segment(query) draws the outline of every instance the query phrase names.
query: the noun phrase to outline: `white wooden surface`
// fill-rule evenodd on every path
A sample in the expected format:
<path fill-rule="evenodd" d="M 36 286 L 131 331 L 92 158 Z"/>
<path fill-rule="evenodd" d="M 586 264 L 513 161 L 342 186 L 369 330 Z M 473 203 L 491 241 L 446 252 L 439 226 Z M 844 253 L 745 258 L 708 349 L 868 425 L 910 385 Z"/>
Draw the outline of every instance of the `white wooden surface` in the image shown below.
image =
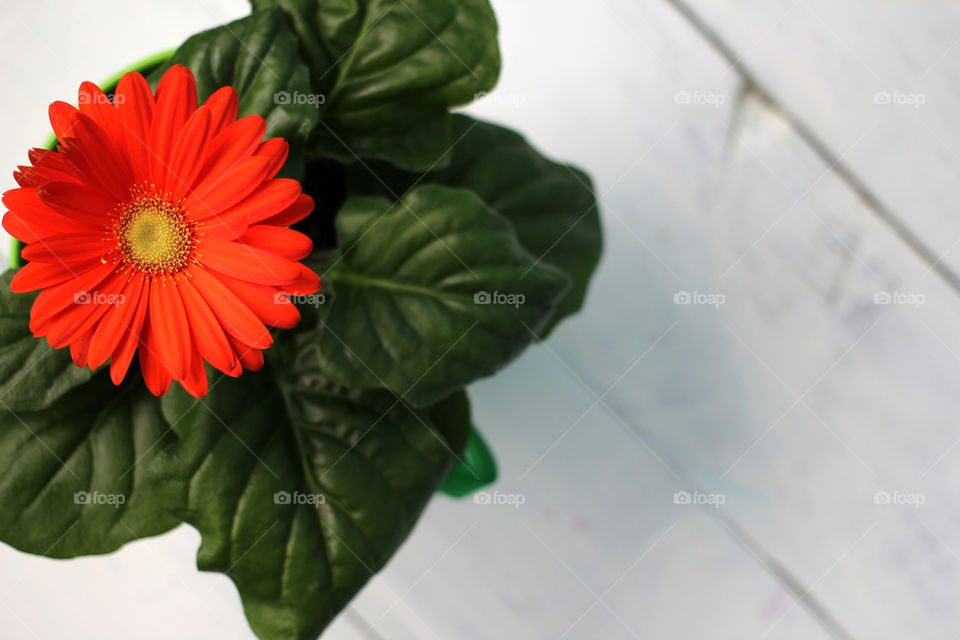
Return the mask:
<path fill-rule="evenodd" d="M 960 267 L 960 223 L 954 211 L 960 137 L 954 81 L 960 60 L 960 10 L 948 2 L 690 1 L 694 24 L 666 0 L 599 0 L 588 8 L 571 0 L 496 1 L 505 63 L 500 88 L 470 111 L 517 127 L 553 156 L 578 162 L 593 174 L 602 197 L 607 249 L 586 311 L 496 377 L 471 389 L 477 421 L 498 453 L 502 476 L 494 490 L 524 498 L 519 508 L 437 498 L 407 544 L 325 636 L 331 638 L 948 638 L 960 636 L 960 549 L 958 393 L 960 386 L 960 300 L 947 278 Z M 161 538 L 138 542 L 108 557 L 52 562 L 0 548 L 0 625 L 4 638 L 250 638 L 229 580 L 193 570 L 197 533 L 184 526 Z M 79 80 L 104 77 L 122 62 L 174 45 L 190 33 L 244 13 L 243 2 L 0 2 L 0 79 L 6 87 L 0 165 L 11 168 L 46 135 L 46 104 L 73 95 Z M 677 490 L 723 496 L 719 508 L 674 504 Z M 725 296 L 721 307 L 673 304 L 678 291 Z M 924 96 L 922 106 L 874 104 L 877 91 Z M 875 304 L 883 292 L 924 297 L 921 306 Z M 920 506 L 875 504 L 874 493 L 922 498 Z"/>

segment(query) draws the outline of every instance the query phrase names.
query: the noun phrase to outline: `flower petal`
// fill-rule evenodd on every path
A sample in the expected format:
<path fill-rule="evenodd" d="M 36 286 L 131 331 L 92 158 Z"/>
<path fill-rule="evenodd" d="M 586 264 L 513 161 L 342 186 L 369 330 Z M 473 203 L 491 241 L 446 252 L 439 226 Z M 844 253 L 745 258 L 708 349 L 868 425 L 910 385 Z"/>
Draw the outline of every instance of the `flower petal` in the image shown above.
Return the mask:
<path fill-rule="evenodd" d="M 287 208 L 273 216 L 260 220 L 264 224 L 269 224 L 286 227 L 292 225 L 308 216 L 314 210 L 314 201 L 309 195 L 301 193 L 293 204 L 289 205 Z"/>
<path fill-rule="evenodd" d="M 139 357 L 143 378 L 150 392 L 159 397 L 165 394 L 172 383 L 173 375 L 164 363 L 159 354 L 159 350 L 162 348 L 158 341 L 154 324 L 150 321 L 149 315 L 142 329 L 139 350 Z M 158 289 L 160 285 L 153 283 Z"/>
<path fill-rule="evenodd" d="M 203 219 L 197 231 L 201 237 L 231 241 L 239 239 L 247 229 L 249 225 L 249 217 L 243 214 L 227 217 L 214 215 Z"/>
<path fill-rule="evenodd" d="M 219 212 L 220 217 L 228 219 L 241 214 L 252 224 L 273 216 L 277 213 L 286 209 L 297 201 L 301 190 L 299 182 L 289 179 L 271 179 L 259 185 L 255 191 L 228 209 Z M 201 212 L 198 217 L 204 217 Z"/>
<path fill-rule="evenodd" d="M 155 184 L 163 184 L 171 158 L 172 149 L 177 135 L 197 106 L 196 88 L 192 73 L 187 69 L 179 65 L 173 65 L 164 75 L 158 83 L 154 115 L 148 140 L 152 151 L 150 162 L 150 176 Z"/>
<path fill-rule="evenodd" d="M 100 228 L 112 226 L 113 215 L 119 201 L 101 190 L 92 188 L 79 183 L 71 182 L 52 182 L 36 189 L 37 194 L 44 203 L 69 219 L 77 222 L 89 228 Z"/>
<path fill-rule="evenodd" d="M 115 303 L 125 283 L 125 277 L 119 272 L 113 272 L 99 284 L 96 291 L 84 296 L 74 298 L 74 305 L 61 312 L 38 327 L 36 334 L 46 335 L 49 343 L 55 348 L 62 348 L 74 340 L 92 331 L 103 316 L 109 311 L 116 308 Z"/>
<path fill-rule="evenodd" d="M 87 233 L 72 233 L 55 235 L 27 244 L 20 253 L 25 260 L 56 264 L 62 264 L 68 267 L 87 262 L 91 259 L 103 257 L 112 245 L 105 241 L 103 232 L 89 232 Z"/>
<path fill-rule="evenodd" d="M 70 351 L 71 357 L 75 364 L 80 367 L 87 367 L 88 356 L 89 334 L 78 339 L 70 345 Z"/>
<path fill-rule="evenodd" d="M 73 132 L 71 136 L 62 141 L 60 146 L 65 160 L 92 183 L 98 183 L 117 199 L 121 200 L 126 198 L 133 183 L 133 174 L 123 153 L 117 153 L 116 148 L 110 144 L 109 134 L 88 115 L 80 113 L 73 120 Z"/>
<path fill-rule="evenodd" d="M 210 109 L 211 115 L 211 135 L 214 136 L 227 126 L 235 121 L 237 117 L 239 106 L 239 100 L 237 92 L 233 87 L 225 86 L 216 91 L 205 101 L 204 105 Z"/>
<path fill-rule="evenodd" d="M 61 144 L 69 137 L 73 135 L 74 125 L 75 120 L 79 115 L 79 110 L 66 102 L 60 101 L 55 101 L 49 107 L 48 112 L 51 125 L 58 140 Z"/>
<path fill-rule="evenodd" d="M 203 268 L 190 269 L 191 282 L 206 301 L 224 329 L 230 334 L 247 344 L 260 349 L 267 348 L 273 341 L 268 330 L 252 311 L 216 277 Z M 242 357 L 239 351 L 237 357 Z"/>
<path fill-rule="evenodd" d="M 9 190 L 3 194 L 2 203 L 20 219 L 30 233 L 38 237 L 45 237 L 54 233 L 93 232 L 94 228 L 89 225 L 72 220 L 60 214 L 43 201 L 35 188 L 22 188 Z M 14 235 L 25 242 L 30 240 Z"/>
<path fill-rule="evenodd" d="M 135 275 L 128 278 L 121 292 L 114 309 L 108 312 L 97 326 L 92 335 L 88 356 L 91 367 L 96 368 L 105 362 L 116 351 L 132 324 L 141 302 L 141 294 L 144 287 L 144 275 Z"/>
<path fill-rule="evenodd" d="M 184 202 L 184 207 L 192 219 L 201 219 L 228 209 L 245 198 L 267 179 L 268 161 L 264 158 L 255 156 L 242 161 L 215 179 L 207 180 L 197 186 Z"/>
<path fill-rule="evenodd" d="M 29 219 L 22 215 L 11 211 L 6 213 L 2 220 L 2 226 L 13 237 L 25 243 L 39 242 L 44 238 L 53 236 L 59 233 L 72 232 L 73 228 L 67 230 L 53 226 L 54 220 L 41 219 L 41 221 Z"/>
<path fill-rule="evenodd" d="M 250 226 L 241 237 L 241 242 L 294 261 L 300 260 L 311 254 L 313 247 L 313 242 L 308 236 L 295 230 L 277 226 L 259 224 Z"/>
<path fill-rule="evenodd" d="M 142 75 L 133 71 L 121 77 L 115 93 L 115 101 L 127 156 L 134 174 L 136 182 L 146 181 L 149 176 L 149 167 L 150 149 L 148 141 L 152 124 L 155 101 L 149 85 Z"/>
<path fill-rule="evenodd" d="M 20 165 L 15 173 L 15 178 L 20 186 L 25 187 L 37 187 L 50 182 L 80 182 L 74 174 L 49 167 L 37 166 L 24 166 Z"/>
<path fill-rule="evenodd" d="M 282 293 L 274 287 L 246 282 L 228 277 L 223 277 L 222 282 L 262 321 L 268 326 L 286 329 L 295 327 L 300 322 L 300 314 L 295 305 Z"/>
<path fill-rule="evenodd" d="M 149 304 L 149 323 L 156 342 L 156 354 L 165 364 L 175 378 L 180 379 L 186 377 L 190 359 L 191 340 L 188 321 L 179 289 L 175 282 L 159 282 L 155 280 L 151 288 Z"/>
<path fill-rule="evenodd" d="M 112 354 L 110 372 L 112 382 L 118 386 L 125 376 L 133 357 L 141 341 L 141 335 L 146 318 L 149 298 L 150 280 L 144 278 L 138 301 L 133 304 L 135 312 L 130 323 L 125 324 L 120 330 L 122 335 L 116 349 Z"/>
<path fill-rule="evenodd" d="M 241 161 L 250 157 L 259 146 L 265 133 L 265 122 L 262 117 L 255 115 L 250 115 L 230 123 L 219 132 L 211 141 L 208 151 L 207 157 L 198 177 L 198 190 L 206 189 L 205 182 L 211 181 L 215 182 L 221 175 L 235 166 Z"/>
<path fill-rule="evenodd" d="M 38 295 L 31 308 L 30 328 L 32 332 L 50 317 L 73 304 L 78 296 L 82 296 L 96 290 L 97 286 L 114 271 L 115 265 L 98 263 L 95 266 L 83 272 L 77 272 L 75 277 L 58 285 L 44 289 Z"/>
<path fill-rule="evenodd" d="M 217 271 L 240 279 L 262 284 L 287 284 L 297 279 L 299 275 L 299 264 L 266 251 L 236 242 L 227 242 L 215 239 L 208 239 L 203 243 L 199 260 L 201 264 Z"/>
<path fill-rule="evenodd" d="M 28 150 L 28 157 L 31 163 L 38 167 L 46 167 L 66 172 L 72 174 L 72 170 L 58 151 L 42 148 L 34 148 Z"/>
<path fill-rule="evenodd" d="M 210 307 L 192 284 L 189 278 L 181 280 L 178 284 L 180 288 L 193 339 L 193 344 L 204 359 L 217 369 L 226 373 L 234 368 L 237 362 L 237 357 L 230 344 L 224 331 Z"/>
<path fill-rule="evenodd" d="M 198 353 L 194 353 L 188 371 L 187 376 L 179 380 L 184 389 L 193 396 L 199 398 L 205 395 L 208 389 L 208 383 L 203 359 Z"/>
<path fill-rule="evenodd" d="M 228 336 L 234 349 L 237 353 L 239 361 L 243 368 L 252 371 L 258 371 L 263 368 L 264 358 L 261 350 L 250 346 L 232 336 Z"/>
<path fill-rule="evenodd" d="M 15 273 L 10 284 L 11 290 L 16 293 L 22 293 L 42 289 L 60 284 L 73 278 L 74 274 L 60 264 L 48 264 L 33 262 L 28 262 Z"/>
<path fill-rule="evenodd" d="M 265 157 L 270 161 L 268 174 L 271 178 L 279 171 L 286 160 L 289 152 L 289 144 L 282 138 L 272 138 L 263 142 L 256 151 L 254 155 Z"/>
<path fill-rule="evenodd" d="M 171 199 L 175 202 L 184 197 L 192 188 L 205 156 L 209 138 L 211 124 L 209 108 L 201 107 L 192 114 L 179 134 L 177 141 L 173 149 L 166 177 L 165 190 L 172 194 Z"/>
<path fill-rule="evenodd" d="M 300 264 L 300 274 L 297 280 L 289 284 L 278 287 L 282 292 L 294 296 L 310 295 L 321 289 L 321 278 L 309 268 L 304 265 Z"/>
<path fill-rule="evenodd" d="M 119 124 L 118 113 L 110 99 L 98 86 L 91 82 L 83 82 L 80 86 L 78 93 L 79 112 L 88 116 L 109 136 L 109 145 L 114 148 L 118 148 L 121 143 L 121 133 Z"/>

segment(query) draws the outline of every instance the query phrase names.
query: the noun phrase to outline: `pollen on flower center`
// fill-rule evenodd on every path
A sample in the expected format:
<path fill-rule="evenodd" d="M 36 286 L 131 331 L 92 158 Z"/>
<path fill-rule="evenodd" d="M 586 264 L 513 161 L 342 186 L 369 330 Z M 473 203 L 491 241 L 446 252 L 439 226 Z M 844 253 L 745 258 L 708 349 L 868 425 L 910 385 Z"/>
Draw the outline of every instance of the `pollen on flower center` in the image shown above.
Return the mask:
<path fill-rule="evenodd" d="M 183 211 L 177 206 L 158 195 L 139 195 L 122 210 L 114 231 L 122 258 L 129 264 L 142 271 L 155 275 L 169 275 L 184 269 L 193 257 L 196 240 L 193 225 L 185 219 Z"/>

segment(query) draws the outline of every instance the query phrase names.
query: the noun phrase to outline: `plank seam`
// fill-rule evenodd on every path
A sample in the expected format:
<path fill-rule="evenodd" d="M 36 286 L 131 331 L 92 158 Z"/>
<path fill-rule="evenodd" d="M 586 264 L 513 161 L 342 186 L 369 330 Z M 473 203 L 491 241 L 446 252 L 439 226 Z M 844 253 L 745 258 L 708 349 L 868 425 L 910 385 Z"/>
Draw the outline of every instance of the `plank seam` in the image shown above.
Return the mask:
<path fill-rule="evenodd" d="M 904 223 L 900 218 L 857 174 L 843 159 L 833 152 L 830 148 L 797 114 L 789 109 L 764 86 L 725 40 L 683 0 L 663 0 L 669 5 L 705 39 L 708 43 L 742 78 L 746 86 L 740 95 L 753 94 L 770 109 L 779 112 L 792 129 L 826 166 L 845 183 L 863 204 L 909 247 L 913 253 L 952 288 L 954 292 L 960 294 L 960 275 L 944 264 L 941 257 Z"/>

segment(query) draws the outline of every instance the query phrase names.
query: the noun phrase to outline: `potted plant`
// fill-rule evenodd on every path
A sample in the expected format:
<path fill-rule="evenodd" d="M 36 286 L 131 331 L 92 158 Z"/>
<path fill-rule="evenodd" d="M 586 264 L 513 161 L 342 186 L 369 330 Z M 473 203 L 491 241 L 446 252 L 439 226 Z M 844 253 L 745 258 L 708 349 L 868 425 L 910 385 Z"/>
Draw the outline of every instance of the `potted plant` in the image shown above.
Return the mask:
<path fill-rule="evenodd" d="M 178 49 L 151 57 L 98 86 L 83 82 L 75 106 L 60 102 L 50 106 L 55 138 L 15 172 L 20 187 L 4 193 L 4 228 L 18 240 L 0 292 L 5 312 L 0 335 L 0 540 L 23 551 L 59 558 L 108 553 L 132 540 L 159 534 L 187 521 L 202 534 L 198 568 L 227 573 L 238 587 L 251 628 L 263 639 L 315 638 L 399 546 L 436 490 L 461 497 L 495 478 L 493 458 L 471 421 L 466 385 L 498 370 L 581 306 L 601 249 L 598 215 L 588 176 L 574 168 L 548 160 L 513 131 L 449 111 L 492 89 L 500 68 L 495 18 L 486 0 L 337 5 L 311 0 L 254 0 L 250 16 L 188 38 Z"/>

